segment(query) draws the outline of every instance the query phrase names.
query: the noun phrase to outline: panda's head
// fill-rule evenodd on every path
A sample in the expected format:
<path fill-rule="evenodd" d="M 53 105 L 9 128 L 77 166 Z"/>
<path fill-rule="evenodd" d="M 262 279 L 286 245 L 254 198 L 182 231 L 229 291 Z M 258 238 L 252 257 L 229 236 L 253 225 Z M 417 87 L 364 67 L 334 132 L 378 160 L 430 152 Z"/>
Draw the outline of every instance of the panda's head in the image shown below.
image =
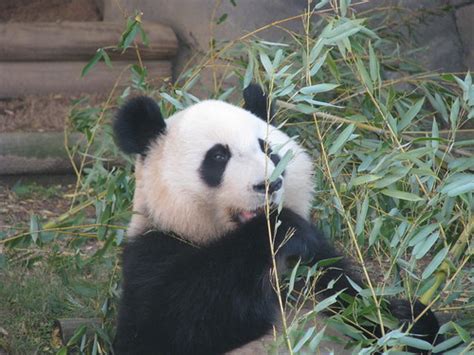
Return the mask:
<path fill-rule="evenodd" d="M 137 154 L 137 185 L 134 200 L 134 208 L 142 215 L 139 222 L 132 221 L 133 234 L 141 233 L 145 227 L 171 231 L 193 242 L 200 244 L 212 240 L 250 220 L 263 211 L 267 197 L 271 204 L 277 205 L 283 201 L 283 205 L 303 216 L 308 216 L 312 198 L 312 166 L 310 158 L 298 144 L 281 131 L 267 123 L 267 98 L 258 86 L 252 85 L 244 91 L 245 109 L 219 101 L 209 100 L 198 103 L 173 115 L 165 121 L 153 99 L 145 97 L 132 98 L 119 110 L 114 126 L 117 144 L 126 153 Z M 267 182 L 278 163 L 288 150 L 292 151 L 293 157 L 284 170 L 271 184 Z"/>

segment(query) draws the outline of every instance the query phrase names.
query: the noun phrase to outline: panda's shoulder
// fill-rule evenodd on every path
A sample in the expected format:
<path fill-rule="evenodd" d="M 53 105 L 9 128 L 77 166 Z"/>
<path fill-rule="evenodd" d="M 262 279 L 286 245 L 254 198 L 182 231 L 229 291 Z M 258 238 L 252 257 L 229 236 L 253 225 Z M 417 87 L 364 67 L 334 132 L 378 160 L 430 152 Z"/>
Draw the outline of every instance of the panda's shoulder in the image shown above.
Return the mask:
<path fill-rule="evenodd" d="M 129 260 L 143 263 L 148 262 L 152 262 L 155 260 L 162 260 L 162 258 L 175 254 L 191 247 L 175 236 L 169 233 L 163 231 L 153 230 L 133 237 L 124 244 L 123 251 L 123 258 L 125 263 Z"/>

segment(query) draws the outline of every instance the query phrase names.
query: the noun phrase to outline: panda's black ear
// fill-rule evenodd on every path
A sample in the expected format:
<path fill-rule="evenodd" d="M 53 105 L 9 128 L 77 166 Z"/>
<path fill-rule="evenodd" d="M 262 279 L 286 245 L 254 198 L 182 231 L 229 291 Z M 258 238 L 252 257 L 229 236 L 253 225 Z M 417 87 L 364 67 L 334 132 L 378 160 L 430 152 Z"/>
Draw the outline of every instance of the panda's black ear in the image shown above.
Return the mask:
<path fill-rule="evenodd" d="M 116 143 L 121 150 L 128 154 L 144 154 L 151 143 L 155 138 L 165 132 L 166 125 L 159 108 L 156 102 L 151 97 L 139 96 L 131 99 L 124 104 L 119 110 L 114 121 L 113 126 Z"/>
<path fill-rule="evenodd" d="M 268 104 L 269 104 L 267 95 L 263 91 L 261 87 L 256 84 L 252 83 L 243 90 L 244 103 L 244 108 L 263 120 L 267 123 L 267 116 L 270 111 L 270 118 L 274 115 L 272 104 L 269 112 L 268 108 Z"/>

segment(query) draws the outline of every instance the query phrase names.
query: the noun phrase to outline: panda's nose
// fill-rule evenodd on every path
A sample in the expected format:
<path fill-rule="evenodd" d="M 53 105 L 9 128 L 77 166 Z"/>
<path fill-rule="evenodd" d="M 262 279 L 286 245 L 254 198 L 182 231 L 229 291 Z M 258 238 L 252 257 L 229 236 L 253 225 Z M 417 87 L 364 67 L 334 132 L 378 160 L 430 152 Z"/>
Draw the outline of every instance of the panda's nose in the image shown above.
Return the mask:
<path fill-rule="evenodd" d="M 281 189 L 282 185 L 282 180 L 283 179 L 279 178 L 278 179 L 274 181 L 268 185 L 268 193 L 271 194 Z M 265 186 L 266 188 L 265 181 L 264 182 L 257 184 L 253 186 L 254 191 L 258 192 L 259 193 L 265 193 Z"/>

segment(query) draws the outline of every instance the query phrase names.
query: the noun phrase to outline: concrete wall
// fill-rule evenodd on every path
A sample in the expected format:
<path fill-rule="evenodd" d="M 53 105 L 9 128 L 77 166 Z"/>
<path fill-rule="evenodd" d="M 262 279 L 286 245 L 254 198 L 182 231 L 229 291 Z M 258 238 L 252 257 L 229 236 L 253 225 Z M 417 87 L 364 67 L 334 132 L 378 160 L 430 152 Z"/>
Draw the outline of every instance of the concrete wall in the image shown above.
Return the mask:
<path fill-rule="evenodd" d="M 130 13 L 139 8 L 144 14 L 144 18 L 164 23 L 172 27 L 179 37 L 181 45 L 175 68 L 178 72 L 187 60 L 194 54 L 207 51 L 211 32 L 210 25 L 212 15 L 216 7 L 216 3 L 220 3 L 214 19 L 225 13 L 229 15 L 223 24 L 213 27 L 216 39 L 234 39 L 274 21 L 301 14 L 307 6 L 307 0 L 234 0 L 237 6 L 233 6 L 230 0 L 105 0 L 104 19 L 109 20 L 121 20 L 123 10 Z M 474 0 L 368 0 L 357 11 L 363 11 L 371 7 L 395 4 L 413 10 L 423 8 L 428 11 L 436 11 L 438 15 L 426 17 L 422 23 L 417 23 L 413 28 L 416 37 L 427 49 L 420 52 L 417 56 L 429 69 L 443 71 L 464 71 L 468 68 L 474 71 Z M 285 33 L 274 26 L 271 30 L 259 33 L 260 37 L 269 40 L 280 39 Z M 293 30 L 301 30 L 301 20 L 297 19 L 284 25 Z M 437 11 L 444 6 L 446 11 Z M 122 9 L 118 8 L 117 3 L 121 4 Z"/>

